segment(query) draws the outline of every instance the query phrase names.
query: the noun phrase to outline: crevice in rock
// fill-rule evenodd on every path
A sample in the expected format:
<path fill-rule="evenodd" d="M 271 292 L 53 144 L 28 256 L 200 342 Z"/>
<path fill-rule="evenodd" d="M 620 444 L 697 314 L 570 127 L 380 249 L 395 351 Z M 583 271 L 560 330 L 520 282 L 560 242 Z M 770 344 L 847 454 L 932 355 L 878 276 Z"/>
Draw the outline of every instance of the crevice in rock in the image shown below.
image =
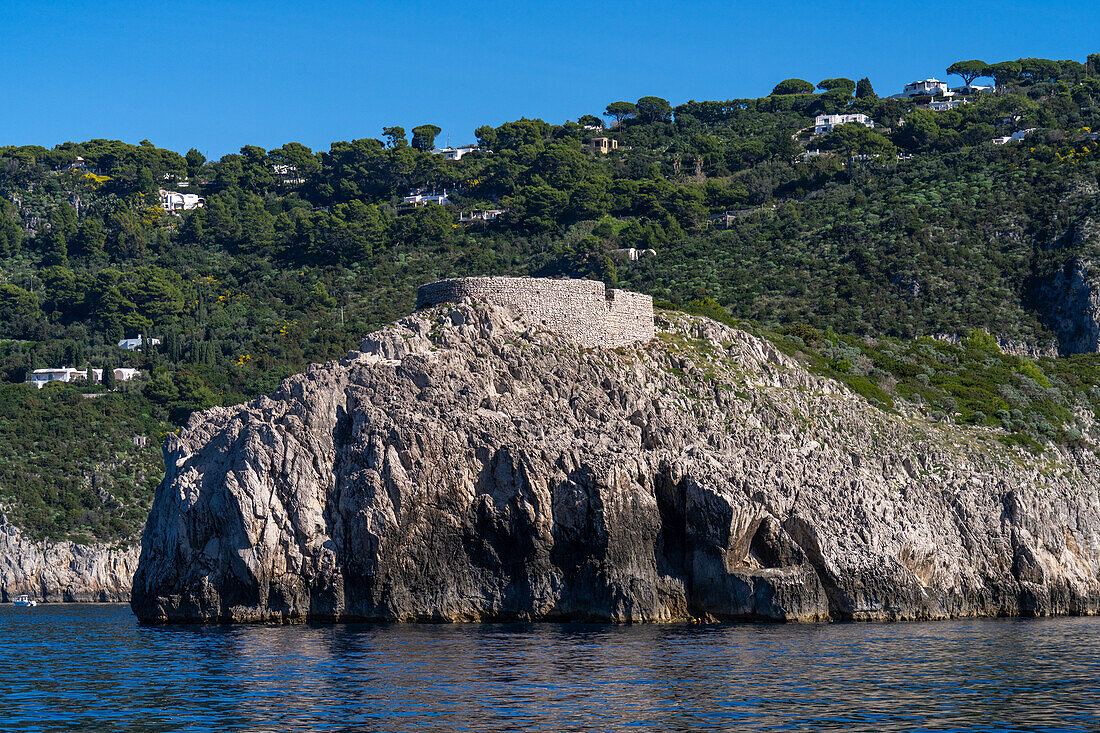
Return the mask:
<path fill-rule="evenodd" d="M 797 516 L 789 516 L 782 525 L 787 535 L 801 550 L 816 573 L 828 599 L 828 611 L 831 618 L 838 620 L 851 620 L 852 614 L 832 575 L 827 568 L 817 539 L 816 530 L 805 520 Z"/>
<path fill-rule="evenodd" d="M 657 570 L 659 574 L 678 578 L 683 580 L 688 599 L 692 596 L 692 579 L 688 560 L 689 544 L 685 504 L 685 488 L 683 480 L 674 482 L 670 476 L 665 473 L 660 473 L 655 476 L 654 488 L 660 523 L 656 549 Z"/>

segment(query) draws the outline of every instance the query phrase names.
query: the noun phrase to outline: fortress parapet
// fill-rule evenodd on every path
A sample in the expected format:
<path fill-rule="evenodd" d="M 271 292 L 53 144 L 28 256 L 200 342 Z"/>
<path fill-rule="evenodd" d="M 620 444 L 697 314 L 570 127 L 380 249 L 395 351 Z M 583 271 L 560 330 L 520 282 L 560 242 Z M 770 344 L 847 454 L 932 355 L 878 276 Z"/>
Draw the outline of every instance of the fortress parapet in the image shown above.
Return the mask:
<path fill-rule="evenodd" d="M 487 301 L 511 310 L 521 322 L 571 338 L 585 346 L 617 347 L 654 338 L 654 316 L 651 296 L 607 287 L 600 281 L 517 277 L 472 277 L 440 281 L 420 286 L 417 293 L 417 307 L 422 308 L 444 303 L 457 303 L 466 299 Z"/>

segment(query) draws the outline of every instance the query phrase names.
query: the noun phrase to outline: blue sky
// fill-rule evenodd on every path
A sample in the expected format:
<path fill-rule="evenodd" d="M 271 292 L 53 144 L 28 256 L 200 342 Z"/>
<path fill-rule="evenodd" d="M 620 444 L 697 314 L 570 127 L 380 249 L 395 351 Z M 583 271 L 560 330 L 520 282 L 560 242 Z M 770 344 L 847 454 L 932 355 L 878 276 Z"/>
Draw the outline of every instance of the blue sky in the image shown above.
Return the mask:
<path fill-rule="evenodd" d="M 331 141 L 380 136 L 383 125 L 433 123 L 445 128 L 439 142 L 471 143 L 474 128 L 527 116 L 558 122 L 601 111 L 611 101 L 656 94 L 672 102 L 761 96 L 782 78 L 870 77 L 879 94 L 896 92 L 910 79 L 940 76 L 953 60 L 979 58 L 990 62 L 1030 56 L 1084 60 L 1088 53 L 1100 52 L 1100 4 L 1073 2 L 744 2 L 477 2 L 180 2 L 5 2 L 0 3 L 0 94 L 7 104 L 0 118 L 0 144 L 52 144 L 101 137 L 137 142 L 144 138 L 182 153 L 193 146 L 213 158 L 251 144 L 271 148 L 292 140 L 323 150 Z"/>

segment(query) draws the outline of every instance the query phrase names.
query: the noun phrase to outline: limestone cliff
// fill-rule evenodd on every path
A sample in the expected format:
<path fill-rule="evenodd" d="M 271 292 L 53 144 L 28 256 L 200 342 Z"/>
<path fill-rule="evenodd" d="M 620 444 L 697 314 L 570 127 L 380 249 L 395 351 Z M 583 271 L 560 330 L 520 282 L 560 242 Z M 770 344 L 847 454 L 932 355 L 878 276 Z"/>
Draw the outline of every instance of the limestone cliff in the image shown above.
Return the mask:
<path fill-rule="evenodd" d="M 700 617 L 720 619 L 917 619 L 975 615 L 1095 613 L 1100 607 L 1100 463 L 1091 453 L 1033 456 L 1002 445 L 994 431 L 931 423 L 919 415 L 883 413 L 835 383 L 812 375 L 763 340 L 705 319 L 662 313 L 655 340 L 615 349 L 582 348 L 566 336 L 529 327 L 488 302 L 425 309 L 366 338 L 360 351 L 287 380 L 267 399 L 198 414 L 165 447 L 167 471 L 145 530 L 131 601 L 136 615 L 146 622 L 189 621 L 584 619 L 663 621 Z"/>
<path fill-rule="evenodd" d="M 0 521 L 0 601 L 8 602 L 21 593 L 41 602 L 123 602 L 129 598 L 132 578 L 138 561 L 138 546 L 113 547 L 102 544 L 82 545 L 67 541 L 34 541 L 26 537 L 13 525 Z"/>
<path fill-rule="evenodd" d="M 1091 262 L 1078 259 L 1073 259 L 1042 282 L 1039 288 L 1040 301 L 1044 315 L 1058 339 L 1061 354 L 1094 353 L 1100 351 L 1100 287 L 1095 276 L 1091 272 Z"/>

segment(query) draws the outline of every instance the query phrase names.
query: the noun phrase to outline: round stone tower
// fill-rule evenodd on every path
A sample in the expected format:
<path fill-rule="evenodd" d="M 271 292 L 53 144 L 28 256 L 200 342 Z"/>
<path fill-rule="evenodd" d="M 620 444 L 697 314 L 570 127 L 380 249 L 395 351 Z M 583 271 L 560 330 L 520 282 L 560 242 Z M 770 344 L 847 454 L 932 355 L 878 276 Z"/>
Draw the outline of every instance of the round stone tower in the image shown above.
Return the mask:
<path fill-rule="evenodd" d="M 511 311 L 521 322 L 571 338 L 586 347 L 617 347 L 654 338 L 654 317 L 651 297 L 643 294 L 608 288 L 600 281 L 519 277 L 472 277 L 440 281 L 420 286 L 417 293 L 417 307 L 422 308 L 444 303 L 456 303 L 467 300 L 492 302 Z"/>

